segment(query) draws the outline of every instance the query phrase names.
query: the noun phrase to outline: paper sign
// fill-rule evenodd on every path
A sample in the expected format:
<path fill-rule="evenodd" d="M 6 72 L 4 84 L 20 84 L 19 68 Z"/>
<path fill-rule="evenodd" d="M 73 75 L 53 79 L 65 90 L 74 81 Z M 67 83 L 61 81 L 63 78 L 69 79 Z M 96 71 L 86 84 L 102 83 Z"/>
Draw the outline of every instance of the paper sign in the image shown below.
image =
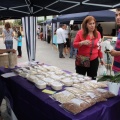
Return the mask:
<path fill-rule="evenodd" d="M 42 92 L 49 94 L 54 94 L 55 92 L 55 91 L 44 89 Z"/>
<path fill-rule="evenodd" d="M 9 72 L 11 73 L 7 73 L 0 75 L 5 78 L 6 78 L 14 76 L 16 76 L 18 75 L 13 72 Z"/>
<path fill-rule="evenodd" d="M 74 24 L 74 20 L 70 20 L 70 25 L 73 25 Z"/>

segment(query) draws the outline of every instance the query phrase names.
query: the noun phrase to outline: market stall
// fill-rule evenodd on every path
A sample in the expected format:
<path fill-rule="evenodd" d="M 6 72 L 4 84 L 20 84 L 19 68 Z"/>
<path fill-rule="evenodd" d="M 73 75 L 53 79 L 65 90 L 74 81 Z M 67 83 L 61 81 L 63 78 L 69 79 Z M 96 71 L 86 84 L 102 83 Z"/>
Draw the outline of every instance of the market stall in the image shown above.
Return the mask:
<path fill-rule="evenodd" d="M 39 119 L 46 120 L 108 120 L 116 120 L 120 119 L 120 113 L 119 115 L 120 107 L 120 96 L 117 96 L 112 98 L 107 99 L 107 101 L 99 102 L 95 104 L 87 109 L 75 115 L 73 113 L 69 112 L 61 107 L 59 102 L 51 98 L 50 95 L 43 92 L 39 89 L 31 82 L 27 80 L 27 79 L 17 75 L 17 76 L 12 77 L 5 79 L 6 78 L 1 78 L 5 80 L 5 81 L 11 97 L 10 98 L 13 110 L 15 113 L 18 119 L 19 120 L 41 120 Z M 0 68 L 0 74 L 6 73 L 11 71 L 10 69 Z M 51 87 L 47 86 L 46 89 L 49 90 L 53 90 Z M 64 88 L 63 86 L 62 91 Z M 119 94 L 120 95 L 120 91 Z"/>

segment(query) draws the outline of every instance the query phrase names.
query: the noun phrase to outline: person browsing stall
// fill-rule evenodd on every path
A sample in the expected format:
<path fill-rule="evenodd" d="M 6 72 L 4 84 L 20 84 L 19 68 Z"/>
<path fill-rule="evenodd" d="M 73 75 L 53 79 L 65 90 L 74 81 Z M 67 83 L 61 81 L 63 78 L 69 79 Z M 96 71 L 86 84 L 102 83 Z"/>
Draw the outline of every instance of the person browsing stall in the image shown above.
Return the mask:
<path fill-rule="evenodd" d="M 65 25 L 64 24 L 60 24 L 60 28 L 57 29 L 56 33 L 57 37 L 57 41 L 59 53 L 59 58 L 65 58 L 63 54 L 64 45 L 66 42 L 66 40 L 64 32 Z"/>
<path fill-rule="evenodd" d="M 113 57 L 114 55 L 114 60 L 112 69 L 115 73 L 120 72 L 120 28 L 118 31 L 117 41 L 116 42 L 115 49 L 111 50 L 110 53 Z M 115 12 L 116 16 L 116 18 L 115 16 L 116 20 L 116 24 L 120 27 L 120 8 L 118 8 L 117 10 L 116 8 L 116 14 Z"/>
<path fill-rule="evenodd" d="M 71 52 L 70 51 L 70 45 L 69 32 L 67 28 L 67 26 L 68 25 L 64 24 L 64 32 L 66 40 L 66 43 L 64 45 L 64 54 L 67 55 L 67 53 Z"/>
<path fill-rule="evenodd" d="M 6 46 L 6 49 L 13 49 L 13 38 L 14 36 L 13 31 L 11 27 L 9 22 L 6 22 L 5 25 L 5 29 L 4 29 L 2 34 L 5 46 Z"/>
<path fill-rule="evenodd" d="M 78 25 L 73 25 L 73 30 L 71 30 L 70 35 L 71 39 L 70 52 L 70 57 L 68 58 L 73 58 L 73 55 L 75 55 L 76 57 L 77 51 L 78 50 L 73 47 L 73 42 L 76 35 L 78 31 L 79 30 Z"/>
<path fill-rule="evenodd" d="M 84 75 L 87 73 L 87 76 L 89 76 L 94 80 L 96 79 L 98 68 L 99 62 L 98 58 L 100 58 L 100 61 L 103 65 L 102 57 L 101 46 L 100 48 L 101 37 L 100 33 L 97 31 L 96 26 L 96 21 L 94 17 L 92 16 L 88 16 L 83 20 L 82 25 L 82 29 L 78 31 L 78 32 L 74 40 L 74 44 L 73 42 L 74 47 L 78 49 L 78 54 L 77 52 L 76 60 L 79 60 L 77 61 L 76 62 L 76 73 Z M 80 55 L 80 58 L 84 61 L 81 61 L 78 59 L 77 59 Z M 90 60 L 91 61 L 87 60 L 89 62 L 85 62 L 87 61 L 85 60 L 89 58 Z M 86 58 L 84 59 L 81 58 Z M 90 66 L 89 64 L 90 61 Z"/>

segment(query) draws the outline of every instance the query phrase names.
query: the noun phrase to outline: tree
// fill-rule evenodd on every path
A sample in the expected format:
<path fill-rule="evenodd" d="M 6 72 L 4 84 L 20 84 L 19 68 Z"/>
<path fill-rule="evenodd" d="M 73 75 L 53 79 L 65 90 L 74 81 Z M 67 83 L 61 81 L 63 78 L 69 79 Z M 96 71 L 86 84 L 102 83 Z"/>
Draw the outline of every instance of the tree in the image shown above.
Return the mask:
<path fill-rule="evenodd" d="M 3 23 L 4 22 L 0 21 L 0 25 L 3 25 Z"/>
<path fill-rule="evenodd" d="M 37 20 L 37 24 L 40 25 L 43 21 L 44 20 Z"/>
<path fill-rule="evenodd" d="M 16 19 L 13 23 L 14 26 L 22 26 L 22 22 L 21 19 Z"/>

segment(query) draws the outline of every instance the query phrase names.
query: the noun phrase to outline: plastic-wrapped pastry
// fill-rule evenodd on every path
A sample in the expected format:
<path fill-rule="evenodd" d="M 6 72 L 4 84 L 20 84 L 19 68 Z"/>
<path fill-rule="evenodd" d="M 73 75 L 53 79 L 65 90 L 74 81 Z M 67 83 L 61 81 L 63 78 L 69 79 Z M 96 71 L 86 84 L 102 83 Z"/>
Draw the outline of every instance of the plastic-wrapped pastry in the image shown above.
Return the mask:
<path fill-rule="evenodd" d="M 84 91 L 91 90 L 94 88 L 86 84 L 82 83 L 77 83 L 79 84 L 73 84 L 73 86 L 80 89 Z"/>
<path fill-rule="evenodd" d="M 81 90 L 77 88 L 73 87 L 66 87 L 65 89 L 70 92 L 74 94 L 75 95 L 80 95 L 84 94 L 84 91 Z"/>
<path fill-rule="evenodd" d="M 60 80 L 65 78 L 65 76 L 63 75 L 58 76 L 60 77 Z"/>
<path fill-rule="evenodd" d="M 87 102 L 92 105 L 93 105 L 97 102 L 96 101 L 94 98 L 98 97 L 92 92 L 87 92 L 82 95 L 79 95 L 78 97 L 83 100 Z"/>
<path fill-rule="evenodd" d="M 97 81 L 93 80 L 89 81 L 86 81 L 85 84 L 87 84 L 92 87 L 94 88 L 98 88 L 99 87 L 97 83 Z"/>
<path fill-rule="evenodd" d="M 84 79 L 87 80 L 91 80 L 91 77 L 85 76 Z"/>
<path fill-rule="evenodd" d="M 56 70 L 55 73 L 57 75 L 61 75 L 65 73 L 61 70 Z"/>
<path fill-rule="evenodd" d="M 48 71 L 50 70 L 50 66 L 46 65 L 41 66 Z"/>
<path fill-rule="evenodd" d="M 20 68 L 22 71 L 28 73 L 30 70 L 27 69 L 23 67 L 24 68 Z"/>
<path fill-rule="evenodd" d="M 97 102 L 106 101 L 108 100 L 102 95 L 104 94 L 99 92 L 95 89 L 93 90 L 87 91 L 93 93 L 95 94 L 93 95 L 97 96 L 93 99 Z"/>
<path fill-rule="evenodd" d="M 83 78 L 78 78 L 78 79 L 81 83 L 86 81 L 85 80 L 84 78 Z"/>
<path fill-rule="evenodd" d="M 26 66 L 25 68 L 29 70 L 30 70 L 34 69 L 30 66 Z"/>
<path fill-rule="evenodd" d="M 72 73 L 71 75 L 73 76 L 77 76 L 79 74 L 77 73 Z"/>
<path fill-rule="evenodd" d="M 98 86 L 102 88 L 108 87 L 107 86 L 106 82 L 97 82 Z"/>
<path fill-rule="evenodd" d="M 73 83 L 76 84 L 81 82 L 77 79 L 73 79 Z"/>
<path fill-rule="evenodd" d="M 65 78 L 60 81 L 66 86 L 72 86 L 73 84 L 73 80 L 72 80 L 69 78 Z"/>
<path fill-rule="evenodd" d="M 31 70 L 30 72 L 29 70 L 29 74 L 34 75 L 38 74 L 35 70 Z"/>
<path fill-rule="evenodd" d="M 48 66 L 49 68 L 48 67 L 49 71 L 56 71 L 61 69 L 55 66 Z"/>
<path fill-rule="evenodd" d="M 69 101 L 70 100 L 75 97 L 75 95 L 65 90 L 66 91 L 59 92 L 52 95 L 52 97 L 56 99 L 56 101 L 59 101 L 61 103 L 65 103 Z"/>
<path fill-rule="evenodd" d="M 98 88 L 95 90 L 96 95 L 97 94 L 99 94 L 100 93 L 102 97 L 106 98 L 110 98 L 115 96 L 115 95 L 107 90 Z"/>
<path fill-rule="evenodd" d="M 52 82 L 51 85 L 52 89 L 57 90 L 61 90 L 63 85 L 59 82 L 55 81 L 56 82 Z"/>
<path fill-rule="evenodd" d="M 55 75 L 55 72 L 51 71 L 53 72 L 49 71 L 48 74 L 51 75 Z"/>
<path fill-rule="evenodd" d="M 18 74 L 22 73 L 23 71 L 19 69 L 15 69 L 14 72 Z"/>
<path fill-rule="evenodd" d="M 77 98 L 74 98 L 69 101 L 70 102 L 64 103 L 62 105 L 62 107 L 71 112 L 74 114 L 80 113 L 82 111 L 90 107 L 91 105 L 88 103 L 82 100 Z"/>
<path fill-rule="evenodd" d="M 49 71 L 45 68 L 41 66 L 39 66 L 39 69 L 42 71 L 47 72 Z"/>
<path fill-rule="evenodd" d="M 23 72 L 19 74 L 21 77 L 26 78 L 26 77 L 28 73 L 25 73 Z"/>
<path fill-rule="evenodd" d="M 34 83 L 35 83 L 39 80 L 36 76 L 32 75 L 29 75 L 27 78 L 28 80 Z"/>
<path fill-rule="evenodd" d="M 96 101 L 90 97 L 88 96 L 79 96 L 80 99 L 87 102 L 88 103 L 92 105 L 96 104 Z"/>
<path fill-rule="evenodd" d="M 107 87 L 107 84 L 104 82 L 98 82 L 94 80 L 90 80 L 92 81 L 88 81 L 84 83 L 88 84 L 94 88 L 103 88 Z"/>
<path fill-rule="evenodd" d="M 36 77 L 42 80 L 46 77 L 42 75 L 36 75 Z"/>
<path fill-rule="evenodd" d="M 51 78 L 44 78 L 43 81 L 45 81 L 47 84 L 48 85 L 50 86 L 52 82 L 54 82 L 56 81 Z"/>
<path fill-rule="evenodd" d="M 37 88 L 41 89 L 45 89 L 46 87 L 46 83 L 43 81 L 40 80 L 36 82 L 35 85 Z"/>
<path fill-rule="evenodd" d="M 71 79 L 73 80 L 78 78 L 76 76 L 72 76 Z"/>
<path fill-rule="evenodd" d="M 38 69 L 36 70 L 38 74 L 42 72 L 40 69 Z"/>
<path fill-rule="evenodd" d="M 84 76 L 80 74 L 78 74 L 77 77 L 79 78 L 83 78 Z"/>
<path fill-rule="evenodd" d="M 71 74 L 65 73 L 64 76 L 67 77 L 71 77 Z"/>
<path fill-rule="evenodd" d="M 56 75 L 53 75 L 49 77 L 53 78 L 52 79 L 60 81 L 58 80 L 61 80 L 60 76 Z"/>
<path fill-rule="evenodd" d="M 45 73 L 44 74 L 45 77 L 49 77 L 50 76 L 47 72 Z"/>
<path fill-rule="evenodd" d="M 38 67 L 39 66 L 35 65 L 31 67 L 33 67 L 33 69 L 37 69 Z"/>

